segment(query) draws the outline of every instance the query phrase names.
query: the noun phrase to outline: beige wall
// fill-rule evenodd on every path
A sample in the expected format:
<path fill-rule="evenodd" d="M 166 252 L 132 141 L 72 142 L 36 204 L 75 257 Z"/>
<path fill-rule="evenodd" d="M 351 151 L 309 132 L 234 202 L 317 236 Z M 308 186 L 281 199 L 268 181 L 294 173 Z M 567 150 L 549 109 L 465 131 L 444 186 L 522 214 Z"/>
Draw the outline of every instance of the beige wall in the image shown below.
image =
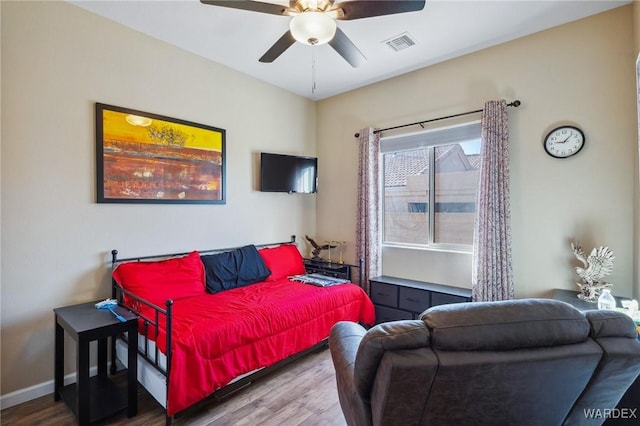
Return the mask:
<path fill-rule="evenodd" d="M 553 288 L 575 288 L 574 259 L 568 244 L 575 239 L 589 250 L 596 245 L 608 245 L 616 254 L 615 270 L 610 278 L 618 295 L 632 295 L 633 272 L 635 163 L 637 159 L 635 90 L 632 5 L 536 34 L 325 100 L 318 102 L 318 152 L 323 169 L 321 180 L 323 191 L 318 195 L 317 216 L 317 234 L 333 239 L 355 241 L 355 200 L 357 176 L 357 140 L 353 136 L 354 132 L 366 126 L 385 127 L 477 109 L 488 99 L 520 99 L 524 105 L 510 111 L 511 180 L 514 272 L 517 296 L 544 296 Z M 466 254 L 413 250 L 385 249 L 383 253 L 383 274 L 470 287 L 471 256 Z M 585 148 L 575 157 L 563 160 L 554 159 L 545 154 L 541 141 L 546 132 L 560 123 L 575 123 L 584 130 L 587 140 Z"/>
<path fill-rule="evenodd" d="M 315 234 L 315 195 L 264 194 L 256 191 L 256 154 L 260 151 L 315 155 L 315 103 L 178 49 L 63 2 L 2 2 L 2 188 L 1 355 L 2 395 L 53 379 L 53 307 L 104 298 L 110 295 L 109 271 L 104 267 L 109 250 L 118 248 L 123 256 L 172 252 L 287 240 L 291 235 Z M 102 102 L 220 127 L 227 130 L 227 205 L 135 205 L 95 204 L 94 102 Z M 68 356 L 67 371 L 74 371 L 72 357 Z"/>

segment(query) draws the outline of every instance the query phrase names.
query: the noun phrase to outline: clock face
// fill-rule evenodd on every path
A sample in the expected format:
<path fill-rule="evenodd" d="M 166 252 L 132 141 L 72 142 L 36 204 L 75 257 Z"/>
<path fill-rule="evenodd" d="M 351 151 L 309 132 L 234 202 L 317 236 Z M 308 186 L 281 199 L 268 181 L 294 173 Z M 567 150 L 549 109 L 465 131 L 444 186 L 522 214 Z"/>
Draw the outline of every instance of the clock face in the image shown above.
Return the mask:
<path fill-rule="evenodd" d="M 544 143 L 544 147 L 547 153 L 552 156 L 558 158 L 565 158 L 576 154 L 583 148 L 585 140 L 584 133 L 579 128 L 572 126 L 561 126 L 554 129 L 545 137 Z"/>

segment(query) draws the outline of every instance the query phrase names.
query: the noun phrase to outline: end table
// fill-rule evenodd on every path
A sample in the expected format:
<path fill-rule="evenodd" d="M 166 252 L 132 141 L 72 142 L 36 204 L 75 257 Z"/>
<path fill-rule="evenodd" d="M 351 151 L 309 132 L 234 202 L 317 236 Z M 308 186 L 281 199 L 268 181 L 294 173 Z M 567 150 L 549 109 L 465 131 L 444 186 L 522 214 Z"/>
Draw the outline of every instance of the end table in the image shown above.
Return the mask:
<path fill-rule="evenodd" d="M 117 306 L 112 308 L 124 321 L 119 319 L 107 309 L 97 309 L 94 302 L 53 309 L 55 316 L 55 352 L 54 397 L 55 401 L 64 400 L 76 415 L 80 425 L 85 425 L 109 416 L 126 408 L 129 417 L 136 416 L 137 409 L 137 316 L 123 307 Z M 119 333 L 128 333 L 128 349 L 127 395 L 126 399 L 120 390 L 107 375 L 107 338 L 116 339 Z M 64 330 L 75 340 L 77 349 L 76 360 L 76 382 L 64 387 Z M 97 375 L 89 377 L 90 351 L 90 342 L 97 340 L 98 354 Z"/>

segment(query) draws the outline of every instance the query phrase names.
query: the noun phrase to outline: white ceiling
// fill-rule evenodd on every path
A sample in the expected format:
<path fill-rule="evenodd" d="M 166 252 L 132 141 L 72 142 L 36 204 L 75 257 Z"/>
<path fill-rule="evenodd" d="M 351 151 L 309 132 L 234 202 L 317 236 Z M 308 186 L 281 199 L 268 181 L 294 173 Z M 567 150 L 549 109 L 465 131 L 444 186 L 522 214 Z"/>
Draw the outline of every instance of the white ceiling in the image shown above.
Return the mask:
<path fill-rule="evenodd" d="M 272 63 L 261 63 L 257 61 L 274 42 L 287 31 L 290 18 L 234 9 L 205 5 L 196 0 L 141 0 L 135 1 L 67 0 L 73 4 L 151 36 L 307 98 L 318 100 L 533 33 L 631 3 L 631 0 L 493 0 L 428 0 L 423 11 L 348 21 L 338 21 L 338 26 L 366 56 L 368 62 L 354 69 L 328 45 L 314 47 L 296 43 Z M 383 42 L 407 31 L 417 44 L 397 53 Z M 288 5 L 287 1 L 272 0 L 269 2 Z"/>

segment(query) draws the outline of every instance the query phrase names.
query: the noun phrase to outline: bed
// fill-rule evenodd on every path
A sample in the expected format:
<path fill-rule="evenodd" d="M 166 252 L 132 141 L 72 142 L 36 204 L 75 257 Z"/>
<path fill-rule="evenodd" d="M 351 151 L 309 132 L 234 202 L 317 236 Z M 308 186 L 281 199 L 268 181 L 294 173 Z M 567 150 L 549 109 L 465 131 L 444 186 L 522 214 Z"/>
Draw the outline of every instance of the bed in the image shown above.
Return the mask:
<path fill-rule="evenodd" d="M 291 277 L 305 274 L 304 263 L 293 238 L 289 242 L 165 255 L 118 259 L 116 250 L 112 251 L 113 276 L 113 297 L 139 315 L 138 380 L 166 410 L 168 424 L 176 415 L 204 399 L 229 393 L 274 369 L 304 354 L 326 345 L 330 329 L 336 322 L 344 320 L 370 325 L 375 322 L 374 306 L 364 290 L 356 284 L 348 283 L 323 287 L 295 281 Z M 118 338 L 112 349 L 112 356 L 127 367 L 126 340 Z"/>

